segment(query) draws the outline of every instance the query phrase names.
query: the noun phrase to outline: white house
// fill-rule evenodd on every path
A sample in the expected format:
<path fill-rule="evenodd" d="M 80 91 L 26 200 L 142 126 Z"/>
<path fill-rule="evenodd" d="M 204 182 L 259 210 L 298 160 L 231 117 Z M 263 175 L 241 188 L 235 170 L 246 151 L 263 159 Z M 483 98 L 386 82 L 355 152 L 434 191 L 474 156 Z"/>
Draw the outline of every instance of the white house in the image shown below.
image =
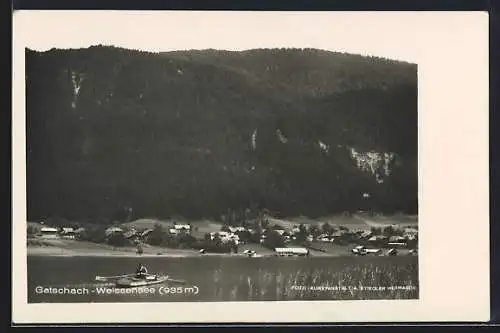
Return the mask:
<path fill-rule="evenodd" d="M 221 241 L 225 243 L 226 242 L 233 241 L 237 244 L 239 244 L 239 236 L 230 232 L 222 231 L 218 231 L 220 232 L 214 232 L 210 233 L 210 239 L 213 241 L 216 235 L 221 239 Z"/>
<path fill-rule="evenodd" d="M 418 231 L 417 229 L 412 227 L 408 227 L 403 230 L 403 237 L 404 237 L 408 240 L 413 240 L 417 238 L 418 236 Z"/>
<path fill-rule="evenodd" d="M 67 227 L 63 227 L 60 233 L 61 237 L 67 239 L 75 239 L 76 234 L 73 228 Z"/>
<path fill-rule="evenodd" d="M 374 236 L 373 236 L 368 239 L 369 242 L 373 242 L 382 241 L 386 240 L 387 238 L 386 236 L 378 235 Z"/>
<path fill-rule="evenodd" d="M 174 224 L 174 229 L 178 231 L 176 232 L 181 232 L 190 233 L 191 231 L 191 226 L 188 224 Z"/>
<path fill-rule="evenodd" d="M 372 232 L 367 230 L 363 231 L 362 231 L 359 236 L 361 238 L 367 238 L 372 236 Z"/>
<path fill-rule="evenodd" d="M 275 229 L 277 230 L 273 230 L 281 236 L 283 236 L 283 235 L 285 232 L 285 230 L 279 229 Z"/>
<path fill-rule="evenodd" d="M 246 228 L 241 226 L 239 227 L 229 227 L 229 230 L 233 233 L 239 232 L 243 232 L 246 231 Z"/>
<path fill-rule="evenodd" d="M 140 232 L 140 237 L 143 238 L 150 234 L 153 230 L 154 229 L 148 229 L 144 230 L 141 234 Z"/>
<path fill-rule="evenodd" d="M 318 241 L 323 242 L 332 242 L 334 241 L 334 237 L 332 236 L 324 235 L 320 235 L 317 239 Z"/>
<path fill-rule="evenodd" d="M 105 236 L 107 237 L 115 233 L 123 233 L 123 229 L 122 229 L 118 227 L 111 227 L 105 230 Z"/>
<path fill-rule="evenodd" d="M 80 238 L 86 234 L 86 229 L 82 227 L 80 227 L 75 230 L 74 229 L 75 237 L 77 238 L 81 237 Z"/>
<path fill-rule="evenodd" d="M 392 248 L 385 254 L 390 255 L 397 255 L 398 253 L 396 249 Z"/>
<path fill-rule="evenodd" d="M 137 236 L 137 231 L 134 229 L 129 230 L 128 232 L 124 233 L 124 237 L 127 239 L 129 239 L 133 238 Z"/>
<path fill-rule="evenodd" d="M 405 237 L 399 236 L 392 236 L 389 238 L 389 242 L 404 242 L 406 241 Z"/>
<path fill-rule="evenodd" d="M 55 239 L 59 238 L 59 231 L 57 228 L 47 227 L 42 227 L 40 230 L 41 236 L 42 238 L 51 239 Z"/>
<path fill-rule="evenodd" d="M 275 248 L 275 251 L 276 255 L 281 256 L 305 256 L 309 254 L 309 250 L 305 248 L 293 248 L 289 247 L 291 248 Z"/>

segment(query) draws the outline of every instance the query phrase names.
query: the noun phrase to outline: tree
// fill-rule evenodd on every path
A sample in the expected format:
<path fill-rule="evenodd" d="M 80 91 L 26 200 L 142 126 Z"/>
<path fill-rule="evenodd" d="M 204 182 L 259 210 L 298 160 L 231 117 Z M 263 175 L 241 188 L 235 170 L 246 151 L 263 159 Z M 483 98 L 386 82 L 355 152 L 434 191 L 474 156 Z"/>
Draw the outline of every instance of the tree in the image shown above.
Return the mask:
<path fill-rule="evenodd" d="M 333 233 L 334 231 L 333 232 L 333 227 L 327 222 L 325 222 L 322 226 L 322 232 L 329 235 Z"/>
<path fill-rule="evenodd" d="M 156 224 L 151 232 L 150 232 L 148 240 L 149 244 L 156 246 L 159 246 L 163 244 L 165 239 L 165 232 L 163 228 L 160 224 Z"/>
<path fill-rule="evenodd" d="M 221 247 L 223 244 L 223 242 L 219 234 L 217 233 L 216 233 L 213 238 L 212 243 L 217 247 Z"/>
<path fill-rule="evenodd" d="M 97 243 L 103 243 L 106 241 L 106 237 L 105 233 L 106 231 L 106 227 L 102 226 L 98 226 L 100 227 L 93 227 L 86 229 L 86 231 L 82 236 L 82 240 L 85 240 Z"/>
<path fill-rule="evenodd" d="M 186 247 L 189 247 L 196 242 L 196 238 L 191 235 L 187 234 L 182 234 L 178 236 L 178 243 Z"/>
<path fill-rule="evenodd" d="M 306 240 L 307 236 L 307 231 L 306 227 L 302 224 L 300 224 L 299 227 L 299 232 L 295 235 L 296 237 L 297 242 L 302 242 Z"/>
<path fill-rule="evenodd" d="M 371 227 L 371 233 L 373 236 L 377 236 L 382 234 L 382 232 L 381 228 L 377 227 Z"/>
<path fill-rule="evenodd" d="M 137 248 L 136 253 L 140 255 L 143 254 L 143 248 L 141 244 L 139 244 L 141 243 L 137 244 Z"/>
<path fill-rule="evenodd" d="M 267 236 L 264 241 L 263 245 L 271 249 L 274 249 L 278 247 L 282 247 L 286 244 L 284 244 L 284 239 L 280 234 L 275 231 L 271 231 L 267 233 Z"/>
<path fill-rule="evenodd" d="M 38 228 L 35 227 L 31 225 L 28 225 L 27 228 L 27 232 L 28 236 L 32 236 L 38 233 Z"/>
<path fill-rule="evenodd" d="M 315 237 L 319 236 L 321 232 L 317 225 L 310 225 L 308 232 L 314 237 Z"/>
<path fill-rule="evenodd" d="M 234 252 L 234 253 L 238 253 L 238 246 L 235 241 L 231 240 L 229 243 L 229 245 Z"/>
<path fill-rule="evenodd" d="M 246 243 L 252 240 L 252 234 L 247 230 L 243 230 L 245 231 L 237 231 L 235 234 L 238 236 L 240 240 Z"/>
<path fill-rule="evenodd" d="M 110 235 L 108 239 L 108 244 L 109 244 L 115 247 L 121 247 L 125 245 L 127 241 L 124 236 L 123 233 L 119 232 L 115 232 Z"/>
<path fill-rule="evenodd" d="M 392 226 L 388 226 L 384 228 L 382 232 L 383 234 L 384 235 L 389 237 L 394 235 L 394 228 Z"/>

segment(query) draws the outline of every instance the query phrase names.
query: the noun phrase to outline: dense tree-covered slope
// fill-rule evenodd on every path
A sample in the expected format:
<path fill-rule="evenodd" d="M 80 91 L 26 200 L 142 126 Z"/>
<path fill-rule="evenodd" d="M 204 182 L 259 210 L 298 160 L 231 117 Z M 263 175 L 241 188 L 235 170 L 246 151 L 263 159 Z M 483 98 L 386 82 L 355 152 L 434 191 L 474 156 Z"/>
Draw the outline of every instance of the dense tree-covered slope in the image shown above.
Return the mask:
<path fill-rule="evenodd" d="M 100 46 L 77 50 L 26 51 L 28 218 L 35 219 L 52 216 L 62 216 L 73 219 L 121 219 L 131 207 L 135 216 L 156 216 L 217 217 L 227 209 L 266 208 L 284 215 L 320 215 L 367 208 L 388 212 L 398 211 L 415 212 L 417 208 L 417 90 L 416 65 L 380 59 L 308 49 L 271 49 L 236 52 L 210 50 L 151 53 Z"/>

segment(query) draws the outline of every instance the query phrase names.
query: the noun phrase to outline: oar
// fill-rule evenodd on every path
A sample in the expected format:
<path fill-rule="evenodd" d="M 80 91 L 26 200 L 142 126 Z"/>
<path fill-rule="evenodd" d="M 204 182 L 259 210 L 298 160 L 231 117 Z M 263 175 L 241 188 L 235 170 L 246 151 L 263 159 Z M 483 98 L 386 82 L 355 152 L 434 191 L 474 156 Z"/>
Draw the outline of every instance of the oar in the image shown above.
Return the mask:
<path fill-rule="evenodd" d="M 170 275 L 161 273 L 157 275 L 158 277 L 162 276 L 167 277 L 166 281 L 175 283 L 184 284 L 187 282 L 185 280 L 181 280 L 173 279 L 169 278 L 169 276 Z"/>
<path fill-rule="evenodd" d="M 113 279 L 123 278 L 133 276 L 136 274 L 124 274 L 126 275 L 112 276 L 107 276 L 109 277 L 101 276 L 96 276 L 95 279 L 97 281 L 105 281 Z"/>
<path fill-rule="evenodd" d="M 167 281 L 181 284 L 185 284 L 187 282 L 184 280 L 180 280 L 172 279 L 168 278 Z"/>

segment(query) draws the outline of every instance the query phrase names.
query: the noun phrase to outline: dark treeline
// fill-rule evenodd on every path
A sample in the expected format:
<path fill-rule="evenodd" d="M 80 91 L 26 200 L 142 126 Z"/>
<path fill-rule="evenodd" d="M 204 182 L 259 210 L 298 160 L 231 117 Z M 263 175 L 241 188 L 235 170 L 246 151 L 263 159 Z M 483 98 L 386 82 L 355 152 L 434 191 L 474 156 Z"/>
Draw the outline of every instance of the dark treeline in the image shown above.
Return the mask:
<path fill-rule="evenodd" d="M 315 216 L 361 209 L 369 209 L 389 213 L 397 211 L 417 212 L 417 88 L 416 65 L 380 59 L 314 50 L 291 50 L 279 49 L 230 52 L 212 50 L 175 52 L 158 54 L 109 47 L 97 46 L 79 50 L 53 50 L 42 53 L 26 50 L 26 70 L 28 219 L 33 220 L 54 216 L 71 219 L 116 220 L 145 216 L 168 217 L 179 214 L 188 218 L 209 217 L 217 218 L 229 209 L 269 209 L 282 215 L 304 215 Z M 361 151 L 392 152 L 397 156 L 391 163 L 391 175 L 379 184 L 373 175 L 358 169 L 349 154 L 350 147 Z M 371 194 L 369 201 L 361 195 L 366 192 Z M 319 146 L 320 141 L 328 146 L 327 151 Z"/>

